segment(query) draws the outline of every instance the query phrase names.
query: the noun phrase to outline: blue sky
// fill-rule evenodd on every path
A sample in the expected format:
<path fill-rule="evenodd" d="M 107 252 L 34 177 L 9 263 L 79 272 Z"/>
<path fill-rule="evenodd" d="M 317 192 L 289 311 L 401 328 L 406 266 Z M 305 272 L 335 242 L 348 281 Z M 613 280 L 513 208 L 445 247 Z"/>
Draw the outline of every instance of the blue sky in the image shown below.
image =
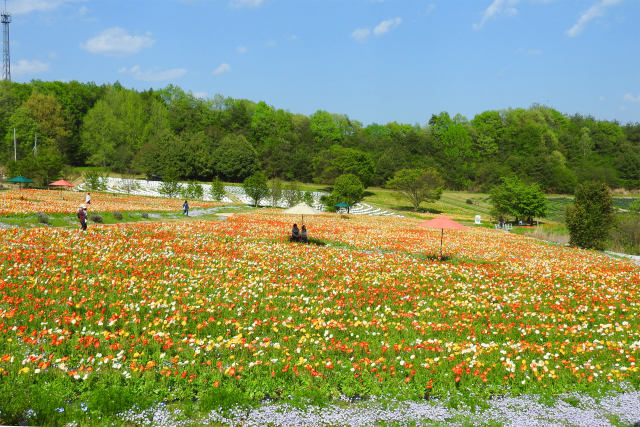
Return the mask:
<path fill-rule="evenodd" d="M 489 109 L 528 107 L 533 103 L 545 104 L 568 114 L 579 113 L 624 123 L 640 121 L 640 33 L 637 26 L 640 16 L 640 0 L 90 0 L 7 0 L 7 10 L 12 14 L 11 33 L 12 79 L 23 82 L 33 79 L 93 81 L 99 84 L 120 81 L 124 86 L 138 89 L 161 88 L 171 83 L 204 98 L 217 94 L 260 101 L 297 113 L 310 114 L 319 109 L 345 114 L 366 124 L 392 122 L 425 124 L 433 113 L 444 111 L 469 117 Z"/>

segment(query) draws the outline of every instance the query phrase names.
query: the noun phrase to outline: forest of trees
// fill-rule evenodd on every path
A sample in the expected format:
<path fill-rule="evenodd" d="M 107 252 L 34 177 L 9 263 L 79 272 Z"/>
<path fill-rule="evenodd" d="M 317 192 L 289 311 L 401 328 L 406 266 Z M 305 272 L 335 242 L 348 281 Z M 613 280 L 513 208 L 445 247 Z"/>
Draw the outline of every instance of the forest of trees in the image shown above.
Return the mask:
<path fill-rule="evenodd" d="M 500 183 L 503 177 L 515 177 L 527 183 L 536 183 L 547 193 L 573 193 L 576 184 L 591 180 L 601 181 L 613 188 L 640 189 L 640 124 L 621 124 L 578 115 L 568 116 L 546 106 L 482 112 L 471 119 L 443 112 L 426 117 L 424 125 L 391 123 L 363 125 L 345 115 L 319 111 L 309 116 L 288 112 L 260 102 L 216 96 L 211 99 L 200 99 L 172 84 L 161 90 L 137 91 L 124 88 L 119 83 L 99 86 L 94 83 L 33 81 L 25 84 L 2 81 L 0 85 L 0 161 L 6 174 L 22 174 L 36 179 L 42 184 L 60 177 L 69 166 L 98 166 L 111 171 L 130 174 L 141 173 L 151 178 L 173 175 L 182 179 L 211 181 L 214 177 L 239 183 L 260 169 L 268 177 L 331 185 L 342 174 L 355 174 L 365 186 L 382 186 L 400 169 L 434 169 L 441 175 L 447 189 L 486 191 Z M 14 153 L 14 128 L 17 145 Z M 37 151 L 33 147 L 37 136 Z"/>

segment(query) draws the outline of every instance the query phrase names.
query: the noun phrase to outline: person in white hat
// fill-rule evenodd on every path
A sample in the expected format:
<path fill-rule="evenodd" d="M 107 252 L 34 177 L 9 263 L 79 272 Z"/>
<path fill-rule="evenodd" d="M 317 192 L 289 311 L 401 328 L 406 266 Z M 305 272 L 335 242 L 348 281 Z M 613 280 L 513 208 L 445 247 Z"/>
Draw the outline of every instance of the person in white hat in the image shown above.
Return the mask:
<path fill-rule="evenodd" d="M 88 217 L 86 205 L 85 204 L 81 204 L 78 211 L 77 216 L 80 222 L 81 228 L 84 232 L 87 228 L 87 222 L 86 222 Z"/>

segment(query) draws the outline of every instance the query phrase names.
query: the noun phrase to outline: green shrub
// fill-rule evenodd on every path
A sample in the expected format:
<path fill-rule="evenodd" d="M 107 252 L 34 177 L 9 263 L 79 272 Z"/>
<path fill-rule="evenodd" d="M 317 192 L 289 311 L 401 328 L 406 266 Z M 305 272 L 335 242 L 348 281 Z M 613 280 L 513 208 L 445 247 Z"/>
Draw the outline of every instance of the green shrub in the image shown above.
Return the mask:
<path fill-rule="evenodd" d="M 92 191 L 100 191 L 106 189 L 106 175 L 101 174 L 100 172 L 90 170 L 84 173 L 84 179 L 87 190 Z"/>
<path fill-rule="evenodd" d="M 89 217 L 89 218 L 92 222 L 99 223 L 104 223 L 103 218 L 101 215 L 97 214 L 91 214 Z"/>
<path fill-rule="evenodd" d="M 141 215 L 142 218 L 147 219 L 149 218 L 149 214 L 147 212 L 143 212 Z"/>
<path fill-rule="evenodd" d="M 225 196 L 224 184 L 222 182 L 217 176 L 213 181 L 211 185 L 210 194 L 213 199 L 213 200 L 218 201 L 222 200 Z"/>
<path fill-rule="evenodd" d="M 49 218 L 47 214 L 42 212 L 38 212 L 37 215 L 38 222 L 44 224 L 49 224 Z"/>
<path fill-rule="evenodd" d="M 203 199 L 204 191 L 202 185 L 196 182 L 192 181 L 187 184 L 186 186 L 181 188 L 181 194 L 183 198 L 188 199 Z"/>
<path fill-rule="evenodd" d="M 466 204 L 473 205 L 474 203 L 472 199 L 466 199 Z"/>
<path fill-rule="evenodd" d="M 123 214 L 120 212 L 113 212 L 113 215 L 115 219 L 119 220 L 123 220 Z"/>
<path fill-rule="evenodd" d="M 567 206 L 566 213 L 566 224 L 570 234 L 570 239 L 569 243 L 574 246 L 591 249 L 603 250 L 606 246 L 606 242 L 610 229 L 614 222 L 614 213 L 612 197 L 608 188 L 605 184 L 594 182 L 587 182 L 577 186 L 576 190 L 574 204 Z"/>

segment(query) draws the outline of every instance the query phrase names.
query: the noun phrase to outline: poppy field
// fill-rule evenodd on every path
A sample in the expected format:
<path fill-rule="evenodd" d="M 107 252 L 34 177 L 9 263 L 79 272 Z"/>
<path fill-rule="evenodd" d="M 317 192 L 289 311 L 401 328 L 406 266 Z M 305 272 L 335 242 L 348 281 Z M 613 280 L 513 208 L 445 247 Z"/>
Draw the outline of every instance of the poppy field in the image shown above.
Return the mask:
<path fill-rule="evenodd" d="M 62 190 L 42 190 L 25 189 L 21 190 L 0 191 L 0 215 L 30 214 L 39 212 L 52 213 L 75 213 L 79 205 L 85 201 L 85 193 Z M 104 193 L 95 193 L 92 198 L 92 202 L 89 208 L 93 212 L 134 211 L 138 210 L 147 211 L 179 211 L 182 201 L 166 198 Z M 192 208 L 200 207 L 204 208 L 222 205 L 219 203 L 194 200 L 189 202 Z"/>
<path fill-rule="evenodd" d="M 484 229 L 444 232 L 445 260 L 438 260 L 440 231 L 419 227 L 416 219 L 322 215 L 308 219 L 309 236 L 325 245 L 291 243 L 287 239 L 291 223 L 299 219 L 264 210 L 230 216 L 226 221 L 197 221 L 174 223 L 137 223 L 92 227 L 85 234 L 71 228 L 0 229 L 0 421 L 41 423 L 113 415 L 132 407 L 164 402 L 193 402 L 201 410 L 233 404 L 300 398 L 322 403 L 339 398 L 393 397 L 417 400 L 448 397 L 455 393 L 482 398 L 499 395 L 551 394 L 640 388 L 640 267 L 630 262 L 611 259 L 597 252 L 554 246 L 521 236 Z"/>

